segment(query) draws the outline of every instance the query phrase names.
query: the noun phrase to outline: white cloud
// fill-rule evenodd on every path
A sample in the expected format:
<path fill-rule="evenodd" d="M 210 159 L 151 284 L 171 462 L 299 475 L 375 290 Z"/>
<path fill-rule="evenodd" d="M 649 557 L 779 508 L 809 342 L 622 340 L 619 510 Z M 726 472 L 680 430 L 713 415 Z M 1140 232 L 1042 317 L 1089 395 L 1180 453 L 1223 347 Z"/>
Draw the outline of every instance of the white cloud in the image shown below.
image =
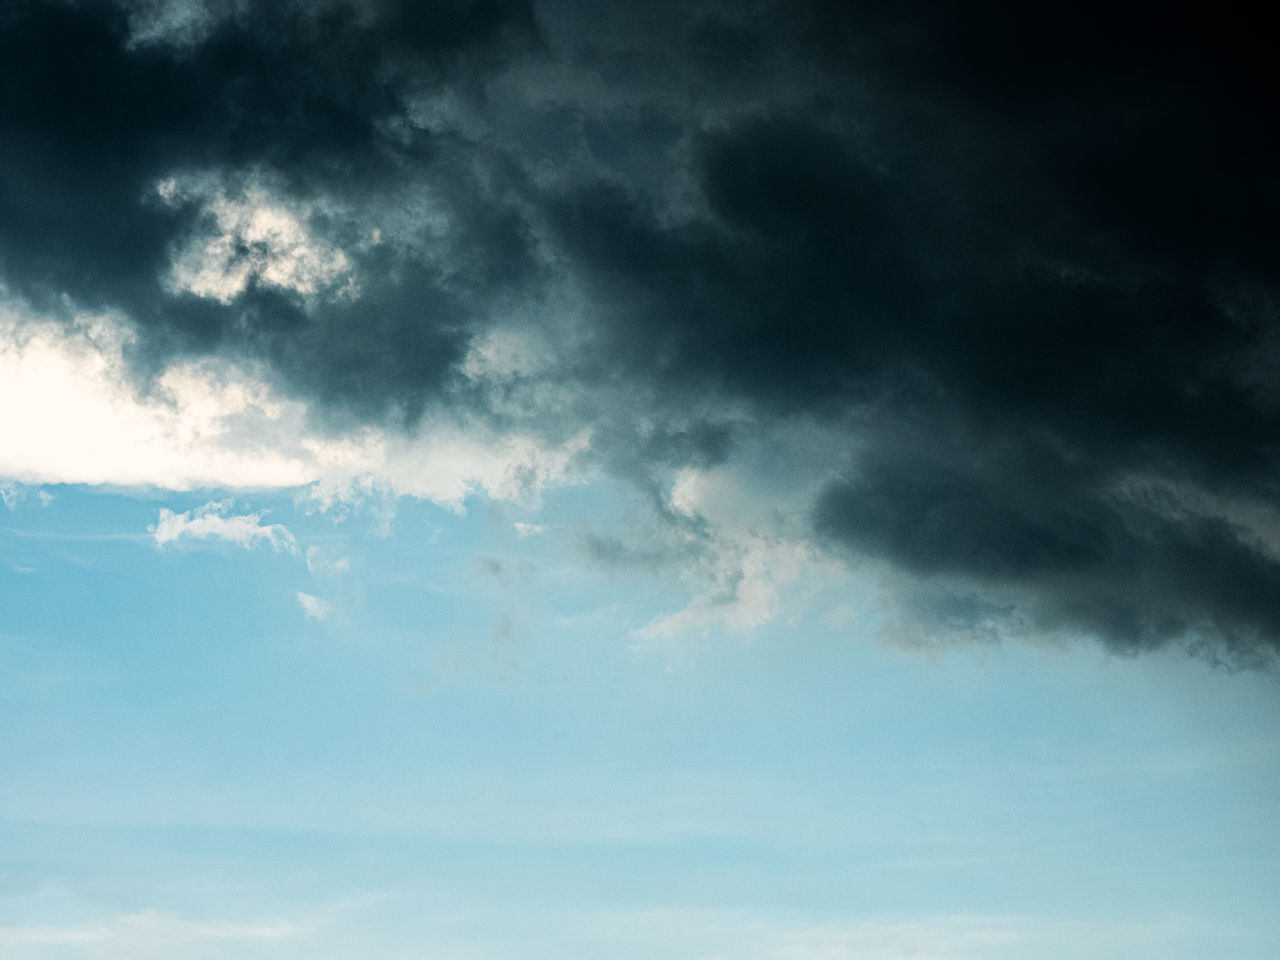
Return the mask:
<path fill-rule="evenodd" d="M 16 509 L 18 505 L 25 500 L 30 490 L 26 485 L 0 476 L 0 503 L 10 510 Z M 54 499 L 53 495 L 42 489 L 38 489 L 34 492 L 42 507 L 47 507 Z"/>
<path fill-rule="evenodd" d="M 299 590 L 296 594 L 297 600 L 306 617 L 310 619 L 323 620 L 327 619 L 333 610 L 330 602 Z"/>
<path fill-rule="evenodd" d="M 6 508 L 13 510 L 25 495 L 25 490 L 22 485 L 6 480 L 0 480 L 0 500 Z"/>
<path fill-rule="evenodd" d="M 161 546 L 184 537 L 199 539 L 223 540 L 249 549 L 263 542 L 274 550 L 296 553 L 298 548 L 295 539 L 287 528 L 279 524 L 262 525 L 262 513 L 231 516 L 225 515 L 232 505 L 230 500 L 212 502 L 180 514 L 161 507 L 156 526 L 152 528 L 156 545 Z"/>
<path fill-rule="evenodd" d="M 704 586 L 683 609 L 656 618 L 631 633 L 637 648 L 653 647 L 722 629 L 745 632 L 778 618 L 799 583 L 809 593 L 823 589 L 844 576 L 832 562 L 823 559 L 810 547 L 807 513 L 815 495 L 841 464 L 832 451 L 844 448 L 812 425 L 794 424 L 772 436 L 761 436 L 739 447 L 734 460 L 712 468 L 685 468 L 675 475 L 667 500 L 672 513 L 690 520 L 705 538 L 690 540 L 695 552 L 701 550 L 701 561 L 687 579 Z"/>
<path fill-rule="evenodd" d="M 319 546 L 314 545 L 308 547 L 305 552 L 305 559 L 309 572 L 316 574 L 340 574 L 348 572 L 351 566 L 351 562 L 348 556 L 336 553 Z"/>
<path fill-rule="evenodd" d="M 190 238 L 174 259 L 169 280 L 172 288 L 228 304 L 253 282 L 310 296 L 326 289 L 349 294 L 355 291 L 352 265 L 344 252 L 314 235 L 307 226 L 311 211 L 284 203 L 259 184 L 229 189 L 212 177 L 193 176 L 166 180 L 157 185 L 157 193 L 165 203 L 197 201 L 203 205 L 211 231 Z"/>
<path fill-rule="evenodd" d="M 748 630 L 769 622 L 777 615 L 783 588 L 796 578 L 812 552 L 801 544 L 769 540 L 759 537 L 729 535 L 713 543 L 714 558 L 703 575 L 710 579 L 710 587 L 678 612 L 660 616 L 633 632 L 633 637 L 642 646 L 651 641 L 673 640 L 683 636 L 705 634 L 718 626 L 737 630 Z"/>
<path fill-rule="evenodd" d="M 574 457 L 589 445 L 586 433 L 554 447 L 517 432 L 499 432 L 464 417 L 428 416 L 415 432 L 370 427 L 333 436 L 312 428 L 305 403 L 278 395 L 255 370 L 218 359 L 173 364 L 160 375 L 152 392 L 140 395 L 129 378 L 123 354 L 131 339 L 126 324 L 111 316 L 84 316 L 70 327 L 0 307 L 0 408 L 11 412 L 0 420 L 0 478 L 23 484 L 62 483 L 152 487 L 169 490 L 309 488 L 305 499 L 322 509 L 375 494 L 424 498 L 460 511 L 465 498 L 479 491 L 498 499 L 534 504 L 545 485 L 568 481 Z"/>
<path fill-rule="evenodd" d="M 214 362 L 176 364 L 164 373 L 150 396 L 137 395 L 126 374 L 123 350 L 130 340 L 123 326 L 109 317 L 85 317 L 70 331 L 54 323 L 26 323 L 0 310 L 0 407 L 11 412 L 0 420 L 0 474 L 25 483 L 75 483 L 155 486 L 170 489 L 205 487 L 278 487 L 304 484 L 314 478 L 315 468 L 295 437 L 304 427 L 304 408 L 275 398 L 263 383 L 242 370 Z"/>
<path fill-rule="evenodd" d="M 496 433 L 479 422 L 464 423 L 428 422 L 415 437 L 371 430 L 352 438 L 335 463 L 310 490 L 309 500 L 322 508 L 364 497 L 381 490 L 431 501 L 461 513 L 466 498 L 479 490 L 498 500 L 533 505 L 547 486 L 568 481 L 573 459 L 589 446 L 589 435 L 585 432 L 551 448 L 528 436 Z"/>

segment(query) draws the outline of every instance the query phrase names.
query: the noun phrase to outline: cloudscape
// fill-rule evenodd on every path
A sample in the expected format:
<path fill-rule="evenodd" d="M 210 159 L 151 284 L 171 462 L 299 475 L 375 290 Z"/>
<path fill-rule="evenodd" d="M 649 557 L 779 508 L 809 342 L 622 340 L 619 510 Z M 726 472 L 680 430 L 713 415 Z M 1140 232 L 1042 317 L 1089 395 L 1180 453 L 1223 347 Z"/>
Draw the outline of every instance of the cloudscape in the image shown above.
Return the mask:
<path fill-rule="evenodd" d="M 1277 954 L 1280 770 L 1280 144 L 1272 118 L 1278 67 L 1263 25 L 1219 6 L 1136 2 L 1050 7 L 1002 2 L 430 0 L 12 0 L 0 13 L 0 751 L 0 954 L 36 958 L 733 958 L 1268 957 Z"/>

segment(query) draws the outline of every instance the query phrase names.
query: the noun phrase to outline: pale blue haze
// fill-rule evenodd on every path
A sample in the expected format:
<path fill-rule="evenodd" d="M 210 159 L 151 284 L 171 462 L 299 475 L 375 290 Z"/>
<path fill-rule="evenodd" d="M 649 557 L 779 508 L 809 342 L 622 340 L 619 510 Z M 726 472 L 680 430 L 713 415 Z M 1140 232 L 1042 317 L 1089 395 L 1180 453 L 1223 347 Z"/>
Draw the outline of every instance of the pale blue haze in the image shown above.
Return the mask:
<path fill-rule="evenodd" d="M 679 585 L 640 570 L 614 576 L 594 569 L 572 542 L 575 521 L 595 515 L 606 525 L 624 494 L 605 485 L 551 494 L 532 536 L 518 537 L 510 509 L 472 497 L 465 516 L 415 500 L 338 519 L 297 506 L 288 496 L 237 495 L 236 503 L 292 530 L 299 553 L 192 539 L 158 547 L 150 532 L 162 505 L 180 513 L 206 500 L 53 487 L 47 507 L 30 495 L 0 516 L 0 607 L 4 612 L 0 755 L 0 936 L 16 959 L 127 957 L 667 957 L 1079 957 L 1086 948 L 1114 958 L 1269 958 L 1280 949 L 1280 692 L 1273 674 L 1225 671 L 1174 653 L 1121 659 L 1091 647 L 965 646 L 932 653 L 885 646 L 866 623 L 834 624 L 812 609 L 750 631 L 718 631 L 654 649 L 628 631 L 683 602 Z M 309 619 L 294 598 L 300 589 L 332 604 L 328 620 Z M 349 559 L 346 570 L 307 570 L 306 548 Z"/>

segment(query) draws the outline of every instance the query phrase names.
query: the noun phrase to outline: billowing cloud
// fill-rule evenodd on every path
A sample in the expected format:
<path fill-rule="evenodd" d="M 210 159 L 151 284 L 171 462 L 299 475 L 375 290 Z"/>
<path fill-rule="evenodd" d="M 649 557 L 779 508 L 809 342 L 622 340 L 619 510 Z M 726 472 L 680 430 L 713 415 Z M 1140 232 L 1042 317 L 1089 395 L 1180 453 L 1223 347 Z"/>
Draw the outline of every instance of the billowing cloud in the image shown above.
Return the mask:
<path fill-rule="evenodd" d="M 455 505 L 476 489 L 515 499 L 575 475 L 571 463 L 611 472 L 647 492 L 671 562 L 695 565 L 710 585 L 705 609 L 733 609 L 743 623 L 768 614 L 778 545 L 877 581 L 897 636 L 1091 636 L 1126 652 L 1180 642 L 1260 663 L 1280 650 L 1280 571 L 1273 521 L 1280 499 L 1280 397 L 1272 376 L 1280 349 L 1277 142 L 1270 119 L 1276 62 L 1256 24 L 1149 3 L 1087 4 L 1068 15 L 1006 2 L 614 4 L 599 10 L 573 0 L 204 4 L 22 0 L 0 17 L 0 278 L 25 311 L 84 340 L 84 317 L 110 316 L 128 334 L 107 380 L 88 349 L 62 350 L 42 326 L 15 325 L 0 361 L 13 365 L 43 351 L 51 376 L 0 388 L 49 413 L 55 436 L 121 435 L 148 454 L 129 470 L 90 470 L 65 447 L 8 424 L 2 473 L 31 482 L 58 476 L 96 482 L 316 484 L 321 501 L 378 486 Z M 744 527 L 687 498 L 698 483 L 720 482 L 724 502 L 776 485 L 753 442 L 780 434 L 798 451 L 783 508 Z M 163 452 L 177 423 L 203 424 L 197 448 L 218 453 L 200 470 Z M 214 371 L 241 370 L 241 393 L 182 387 Z M 154 398 L 195 411 L 198 393 L 219 397 L 204 413 L 167 420 Z M 57 411 L 99 409 L 100 431 Z M 652 545 L 619 542 L 615 555 L 650 556 Z M 213 428 L 249 417 L 262 429 Z M 273 436 L 253 450 L 235 439 Z"/>
<path fill-rule="evenodd" d="M 129 346 L 129 332 L 109 318 L 82 318 L 71 328 L 22 320 L 10 312 L 0 344 L 0 401 L 11 414 L 0 421 L 0 473 L 31 483 L 83 483 L 187 489 L 204 486 L 243 487 L 277 487 L 304 484 L 315 479 L 316 467 L 305 443 L 304 409 L 273 394 L 268 385 L 244 371 L 214 360 L 194 360 L 169 367 L 144 394 L 127 375 L 125 353 Z"/>
<path fill-rule="evenodd" d="M 311 501 L 323 507 L 375 490 L 420 497 L 460 510 L 466 497 L 478 491 L 507 500 L 534 500 L 545 485 L 563 478 L 589 442 L 584 432 L 553 447 L 528 431 L 500 431 L 494 424 L 443 414 L 407 430 L 365 425 L 342 431 L 325 430 L 315 424 L 304 403 L 284 395 L 265 378 L 270 374 L 214 356 L 169 364 L 144 387 L 129 378 L 127 356 L 135 337 L 116 317 L 80 317 L 68 328 L 12 310 L 0 317 L 0 405 L 16 413 L 0 421 L 0 474 L 25 483 L 84 483 L 186 490 L 204 488 L 261 489 L 307 487 Z"/>
<path fill-rule="evenodd" d="M 250 188 L 239 196 L 228 196 L 225 191 L 202 183 L 190 184 L 172 179 L 160 183 L 156 191 L 164 202 L 172 206 L 195 202 L 201 207 L 209 229 L 188 239 L 176 254 L 169 280 L 174 293 L 189 293 L 227 305 L 245 293 L 251 285 L 309 295 L 338 286 L 338 293 L 351 289 L 351 263 L 341 250 L 312 236 L 306 224 L 309 215 L 276 204 L 259 188 Z"/>

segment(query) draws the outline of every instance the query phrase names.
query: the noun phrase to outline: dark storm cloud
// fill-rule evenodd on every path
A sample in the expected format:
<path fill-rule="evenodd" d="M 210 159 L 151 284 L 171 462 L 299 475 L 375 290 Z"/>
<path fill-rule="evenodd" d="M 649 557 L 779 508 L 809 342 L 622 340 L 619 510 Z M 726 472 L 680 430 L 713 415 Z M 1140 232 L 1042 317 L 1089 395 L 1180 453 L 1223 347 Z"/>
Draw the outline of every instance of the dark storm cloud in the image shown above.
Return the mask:
<path fill-rule="evenodd" d="M 882 558 L 914 580 L 902 599 L 914 630 L 974 628 L 997 615 L 1016 615 L 1022 629 L 1089 632 L 1126 651 L 1148 649 L 1173 640 L 1196 639 L 1221 644 L 1239 662 L 1249 662 L 1280 633 L 1280 613 L 1274 599 L 1280 584 L 1280 562 L 1221 516 L 1188 509 L 1185 501 L 1169 491 L 1145 491 L 1141 496 L 1120 488 L 1094 464 L 1068 458 L 1032 439 L 968 448 L 946 441 L 926 453 L 884 442 L 853 478 L 830 485 L 815 507 L 815 522 L 823 539 L 858 554 Z"/>
<path fill-rule="evenodd" d="M 123 309 L 142 331 L 141 355 L 155 359 L 174 351 L 232 349 L 262 355 L 307 390 L 373 415 L 390 403 L 413 415 L 466 342 L 466 326 L 509 281 L 531 267 L 523 236 L 460 143 L 408 121 L 414 98 L 451 86 L 474 85 L 536 39 L 530 10 L 516 1 L 478 0 L 424 4 L 387 2 L 269 3 L 229 5 L 194 38 L 135 38 L 126 8 L 109 2 L 19 0 L 0 13 L 0 265 L 9 288 L 41 305 L 56 304 L 65 293 L 80 307 Z M 308 309 L 290 292 L 253 283 L 230 304 L 190 295 L 170 297 L 162 282 L 176 249 L 210 217 L 195 197 L 165 205 L 155 189 L 166 177 L 193 171 L 248 181 L 267 176 L 285 196 L 302 202 L 339 199 L 368 208 L 375 225 L 395 190 L 414 189 L 434 172 L 443 180 L 439 205 L 465 205 L 467 216 L 457 236 L 452 283 L 441 277 L 438 266 L 400 248 L 353 252 L 368 295 L 357 303 Z"/>
<path fill-rule="evenodd" d="M 283 385 L 331 410 L 377 420 L 390 410 L 410 420 L 433 403 L 489 404 L 458 364 L 474 338 L 497 323 L 526 323 L 554 346 L 555 363 L 506 386 L 500 415 L 562 434 L 587 424 L 608 467 L 658 491 L 657 472 L 733 459 L 735 439 L 783 421 L 847 429 L 848 445 L 830 452 L 831 483 L 811 507 L 811 537 L 833 554 L 895 570 L 903 610 L 924 629 L 1086 632 L 1124 650 L 1187 641 L 1230 649 L 1242 659 L 1280 647 L 1277 543 L 1280 322 L 1277 151 L 1271 118 L 1276 66 L 1260 26 L 1196 4 L 1090 3 L 1064 8 L 994 2 L 589 3 L 251 3 L 166 39 L 138 27 L 160 7 L 51 2 L 10 4 L 0 27 L 0 259 L 6 284 L 29 299 L 121 308 L 140 330 L 139 353 L 157 363 L 174 352 L 237 351 L 268 362 Z M 310 296 L 253 278 L 225 302 L 164 284 L 176 255 L 210 226 L 209 191 L 159 202 L 155 184 L 185 172 L 216 172 L 225 191 L 256 182 L 299 206 L 315 235 L 346 252 L 356 292 Z M 539 409 L 538 378 L 564 386 L 573 397 Z M 598 540 L 591 549 L 622 557 L 625 545 Z M 426 200 L 449 226 L 432 233 Z"/>
<path fill-rule="evenodd" d="M 750 399 L 762 416 L 855 417 L 844 474 L 813 505 L 814 536 L 838 554 L 882 561 L 903 575 L 902 603 L 921 629 L 978 630 L 995 618 L 1017 630 L 1083 632 L 1128 650 L 1179 640 L 1230 648 L 1240 661 L 1280 644 L 1276 530 L 1241 518 L 1276 510 L 1280 407 L 1268 378 L 1276 360 L 1278 158 L 1268 118 L 1275 70 L 1256 32 L 1189 7 L 1102 5 L 1056 12 L 1004 4 L 848 4 L 760 7 L 760 20 L 710 8 L 686 35 L 692 46 L 715 37 L 705 96 L 719 111 L 691 129 L 680 154 L 706 214 L 674 222 L 654 197 L 605 178 L 555 199 L 549 219 L 585 271 L 607 321 L 595 333 L 602 354 L 661 383 L 679 401 L 707 392 Z M 724 109 L 725 63 L 764 64 L 782 92 L 772 99 L 744 79 L 738 109 Z M 1157 478 L 1197 491 L 1196 501 L 1141 492 L 1134 477 Z M 652 54 L 656 70 L 667 69 L 669 48 Z"/>

